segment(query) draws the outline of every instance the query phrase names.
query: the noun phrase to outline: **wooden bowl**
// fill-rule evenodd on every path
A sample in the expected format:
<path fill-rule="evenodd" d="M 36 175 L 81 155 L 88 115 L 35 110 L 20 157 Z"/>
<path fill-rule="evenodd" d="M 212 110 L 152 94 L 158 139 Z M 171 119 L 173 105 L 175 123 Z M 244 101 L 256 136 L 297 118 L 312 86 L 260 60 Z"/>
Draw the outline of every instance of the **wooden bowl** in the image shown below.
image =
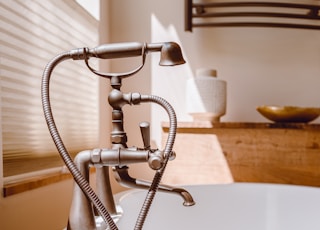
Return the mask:
<path fill-rule="evenodd" d="M 266 118 L 270 120 L 275 122 L 300 123 L 307 123 L 312 121 L 319 117 L 320 113 L 320 108 L 305 107 L 287 106 L 260 106 L 256 108 L 258 112 Z"/>

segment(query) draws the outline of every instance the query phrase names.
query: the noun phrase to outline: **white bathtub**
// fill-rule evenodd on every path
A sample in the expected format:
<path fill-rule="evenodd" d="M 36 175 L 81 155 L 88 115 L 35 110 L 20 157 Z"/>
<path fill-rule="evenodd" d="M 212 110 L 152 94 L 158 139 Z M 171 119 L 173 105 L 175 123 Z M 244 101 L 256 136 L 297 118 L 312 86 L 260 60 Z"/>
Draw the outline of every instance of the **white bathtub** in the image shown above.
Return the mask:
<path fill-rule="evenodd" d="M 158 192 L 154 200 L 143 228 L 145 230 L 178 230 L 182 229 L 187 230 L 203 230 L 207 229 L 214 230 L 320 230 L 320 188 L 300 186 L 248 183 L 233 183 L 235 184 L 184 186 L 192 195 L 197 205 L 190 207 L 186 207 L 182 205 L 182 198 L 176 195 L 167 194 Z M 118 203 L 123 211 L 123 215 L 117 223 L 119 230 L 133 230 L 136 220 L 145 197 L 147 191 L 139 190 L 132 190 L 117 196 Z"/>

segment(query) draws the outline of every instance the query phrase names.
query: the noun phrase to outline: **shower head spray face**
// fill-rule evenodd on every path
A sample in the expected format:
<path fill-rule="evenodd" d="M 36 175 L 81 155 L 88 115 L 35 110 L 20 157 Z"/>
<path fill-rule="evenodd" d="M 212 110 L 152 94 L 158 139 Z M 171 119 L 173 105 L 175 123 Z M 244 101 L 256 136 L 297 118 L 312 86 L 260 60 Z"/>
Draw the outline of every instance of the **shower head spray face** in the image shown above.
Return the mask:
<path fill-rule="evenodd" d="M 172 42 L 166 42 L 168 43 L 163 43 L 161 50 L 161 56 L 160 60 L 159 65 L 164 66 L 171 66 L 183 64 L 185 63 L 180 46 L 176 43 Z"/>

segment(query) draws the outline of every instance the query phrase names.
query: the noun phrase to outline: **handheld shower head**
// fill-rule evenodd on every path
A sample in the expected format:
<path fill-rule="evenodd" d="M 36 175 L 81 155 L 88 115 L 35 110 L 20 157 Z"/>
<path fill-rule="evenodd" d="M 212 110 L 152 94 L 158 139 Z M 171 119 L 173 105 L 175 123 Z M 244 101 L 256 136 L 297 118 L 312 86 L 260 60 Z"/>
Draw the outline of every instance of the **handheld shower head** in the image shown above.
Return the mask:
<path fill-rule="evenodd" d="M 75 60 L 81 60 L 88 59 L 92 57 L 103 59 L 125 58 L 130 57 L 141 56 L 145 55 L 150 52 L 160 52 L 161 54 L 159 65 L 164 66 L 171 66 L 183 64 L 185 63 L 180 46 L 174 42 L 152 43 L 127 42 L 128 43 L 117 43 L 107 44 L 101 45 L 91 49 L 87 48 L 80 48 L 74 49 L 70 51 L 71 57 Z"/>
<path fill-rule="evenodd" d="M 74 49 L 70 51 L 70 57 L 74 60 L 85 60 L 87 67 L 94 73 L 98 75 L 103 77 L 110 78 L 117 77 L 117 79 L 125 78 L 131 76 L 141 70 L 144 65 L 146 55 L 150 52 L 161 52 L 161 56 L 160 60 L 159 65 L 164 66 L 171 66 L 183 64 L 185 63 L 180 46 L 176 42 L 153 43 L 148 43 L 128 42 L 126 43 L 117 43 L 107 44 L 101 45 L 91 49 L 87 48 L 80 48 Z M 142 58 L 142 64 L 137 68 L 129 72 L 123 73 L 101 73 L 90 66 L 88 62 L 89 58 L 93 57 L 103 59 L 111 59 L 120 58 L 135 57 L 140 55 Z"/>
<path fill-rule="evenodd" d="M 161 56 L 160 60 L 159 65 L 164 66 L 170 66 L 183 64 L 185 63 L 180 46 L 176 42 L 153 43 L 146 44 L 134 42 L 124 43 L 107 44 L 103 45 L 93 48 L 88 51 L 87 57 L 94 57 L 104 59 L 123 58 L 128 57 L 141 56 L 145 53 L 152 52 L 161 52 Z"/>

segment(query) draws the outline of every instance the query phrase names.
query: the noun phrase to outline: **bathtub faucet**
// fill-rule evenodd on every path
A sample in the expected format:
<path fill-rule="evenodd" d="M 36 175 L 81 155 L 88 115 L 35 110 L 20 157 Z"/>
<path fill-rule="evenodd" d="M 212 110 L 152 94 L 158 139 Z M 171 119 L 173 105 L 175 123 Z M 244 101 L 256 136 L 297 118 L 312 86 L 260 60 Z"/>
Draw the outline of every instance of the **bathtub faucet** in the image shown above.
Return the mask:
<path fill-rule="evenodd" d="M 175 138 L 177 125 L 175 112 L 171 105 L 161 97 L 150 95 L 142 95 L 138 93 L 125 93 L 121 92 L 122 79 L 129 77 L 141 70 L 144 65 L 147 53 L 152 52 L 161 52 L 160 65 L 171 66 L 185 63 L 179 45 L 173 42 L 157 43 L 139 43 L 133 42 L 102 45 L 92 49 L 86 48 L 74 49 L 59 55 L 46 65 L 42 80 L 42 103 L 46 121 L 51 135 L 61 156 L 76 182 L 69 216 L 68 230 L 78 229 L 106 229 L 116 230 L 117 226 L 112 218 L 118 215 L 112 193 L 108 167 L 112 167 L 116 178 L 119 183 L 128 187 L 149 189 L 136 223 L 135 229 L 141 229 L 155 194 L 158 190 L 180 195 L 184 200 L 184 205 L 189 206 L 194 204 L 192 197 L 184 188 L 176 188 L 159 184 L 168 161 L 174 159 L 175 155 L 172 149 Z M 88 68 L 96 75 L 110 79 L 111 90 L 108 97 L 109 104 L 112 108 L 112 115 L 111 148 L 87 150 L 78 153 L 73 161 L 64 146 L 54 122 L 49 99 L 49 81 L 55 65 L 67 59 L 84 60 Z M 163 107 L 168 114 L 170 126 L 168 138 L 164 150 L 151 149 L 149 125 L 144 122 L 140 126 L 144 144 L 143 148 L 127 147 L 127 137 L 124 127 L 123 113 L 122 108 L 126 105 L 137 105 L 141 103 L 155 103 Z M 101 73 L 90 66 L 89 59 L 93 57 L 103 59 L 120 58 L 142 56 L 142 64 L 135 69 L 125 73 Z M 136 179 L 129 176 L 127 164 L 142 163 L 147 162 L 150 168 L 156 171 L 152 182 Z M 96 167 L 96 192 L 92 189 L 89 183 L 89 175 L 90 167 Z M 101 228 L 97 225 L 97 220 L 100 216 L 104 222 Z"/>

